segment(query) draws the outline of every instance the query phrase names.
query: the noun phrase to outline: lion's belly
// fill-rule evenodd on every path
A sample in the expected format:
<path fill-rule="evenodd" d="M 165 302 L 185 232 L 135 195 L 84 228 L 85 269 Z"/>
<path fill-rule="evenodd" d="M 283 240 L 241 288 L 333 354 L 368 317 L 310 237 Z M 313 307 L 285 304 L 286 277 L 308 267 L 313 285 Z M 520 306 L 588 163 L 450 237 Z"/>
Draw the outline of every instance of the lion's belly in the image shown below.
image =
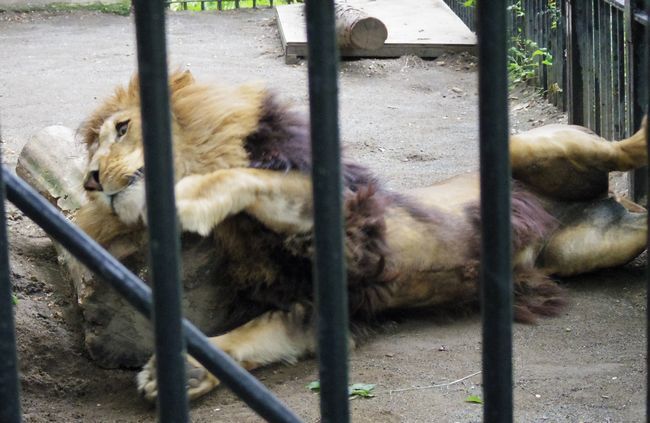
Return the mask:
<path fill-rule="evenodd" d="M 463 206 L 456 209 L 445 209 L 434 207 L 426 202 L 424 197 L 418 196 L 418 204 L 425 206 L 430 218 L 423 218 L 422 213 L 416 216 L 406 208 L 398 207 L 389 209 L 386 215 L 386 229 L 388 246 L 392 252 L 391 265 L 396 271 L 397 278 L 393 286 L 393 294 L 386 308 L 411 308 L 432 306 L 463 301 L 476 297 L 478 273 L 478 241 L 477 232 Z"/>

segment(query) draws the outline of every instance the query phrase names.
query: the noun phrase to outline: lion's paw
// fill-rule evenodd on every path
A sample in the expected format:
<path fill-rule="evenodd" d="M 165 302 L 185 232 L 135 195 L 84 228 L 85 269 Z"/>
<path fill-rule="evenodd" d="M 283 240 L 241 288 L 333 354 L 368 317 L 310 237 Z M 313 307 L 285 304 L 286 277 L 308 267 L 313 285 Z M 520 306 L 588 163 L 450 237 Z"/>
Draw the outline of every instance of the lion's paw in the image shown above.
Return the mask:
<path fill-rule="evenodd" d="M 203 204 L 208 202 L 198 200 L 177 200 L 177 212 L 179 219 L 180 226 L 182 231 L 192 232 L 197 233 L 203 236 L 208 236 L 216 225 L 215 220 L 220 220 L 214 216 L 215 212 L 211 207 L 211 204 Z"/>
<path fill-rule="evenodd" d="M 195 360 L 189 357 L 186 363 L 186 387 L 189 399 L 192 400 L 204 395 L 219 385 L 219 380 L 217 379 Z M 148 401 L 155 402 L 158 394 L 158 386 L 156 376 L 156 362 L 154 356 L 149 361 L 137 375 L 137 388 L 139 393 Z"/>

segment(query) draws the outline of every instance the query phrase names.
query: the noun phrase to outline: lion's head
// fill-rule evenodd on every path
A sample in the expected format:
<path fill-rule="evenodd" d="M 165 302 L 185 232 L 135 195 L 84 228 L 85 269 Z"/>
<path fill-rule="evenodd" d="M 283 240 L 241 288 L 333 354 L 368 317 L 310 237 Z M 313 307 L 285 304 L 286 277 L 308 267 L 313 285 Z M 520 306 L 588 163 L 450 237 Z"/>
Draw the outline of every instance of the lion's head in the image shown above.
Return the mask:
<path fill-rule="evenodd" d="M 171 73 L 170 79 L 170 94 L 175 180 L 191 174 L 201 174 L 224 168 L 245 167 L 251 164 L 245 145 L 246 138 L 257 130 L 264 101 L 268 94 L 264 88 L 258 85 L 247 85 L 235 87 L 210 86 L 196 83 L 189 71 Z M 91 200 L 105 202 L 124 223 L 133 224 L 144 218 L 144 155 L 138 78 L 134 77 L 126 87 L 118 87 L 113 94 L 103 102 L 81 126 L 80 133 L 87 147 L 88 159 L 84 186 Z"/>

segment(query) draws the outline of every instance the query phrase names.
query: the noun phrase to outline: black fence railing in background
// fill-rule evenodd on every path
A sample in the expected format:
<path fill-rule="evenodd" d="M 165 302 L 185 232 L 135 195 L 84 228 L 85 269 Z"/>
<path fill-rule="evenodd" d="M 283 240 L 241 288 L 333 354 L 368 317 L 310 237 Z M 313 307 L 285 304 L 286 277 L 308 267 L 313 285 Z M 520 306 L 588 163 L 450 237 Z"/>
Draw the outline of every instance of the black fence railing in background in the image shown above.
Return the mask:
<path fill-rule="evenodd" d="M 518 52 L 529 56 L 535 68 L 535 77 L 529 80 L 542 90 L 551 102 L 569 114 L 569 122 L 586 126 L 605 138 L 611 140 L 624 138 L 632 134 L 640 125 L 647 102 L 646 94 L 648 77 L 644 51 L 646 42 L 644 34 L 648 21 L 642 0 L 508 0 L 509 6 L 508 20 L 511 33 L 509 62 L 513 62 L 512 56 Z M 444 0 L 471 29 L 475 27 L 475 8 L 462 0 Z M 647 193 L 645 168 L 634 172 L 631 179 L 631 191 L 637 201 Z M 544 65 L 544 61 L 553 65 Z"/>

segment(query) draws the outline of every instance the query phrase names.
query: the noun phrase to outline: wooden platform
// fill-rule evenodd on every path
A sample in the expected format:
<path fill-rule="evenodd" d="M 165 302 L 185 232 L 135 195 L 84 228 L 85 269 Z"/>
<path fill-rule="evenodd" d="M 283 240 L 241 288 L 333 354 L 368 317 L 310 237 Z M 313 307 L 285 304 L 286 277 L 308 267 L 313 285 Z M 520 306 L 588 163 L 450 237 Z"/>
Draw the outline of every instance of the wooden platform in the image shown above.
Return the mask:
<path fill-rule="evenodd" d="M 341 49 L 341 57 L 397 57 L 405 55 L 414 55 L 425 58 L 434 58 L 445 52 L 474 51 L 476 44 L 476 36 L 442 0 L 353 0 L 351 4 L 382 20 L 388 29 L 388 37 L 383 47 L 377 50 Z M 301 3 L 276 7 L 278 25 L 287 63 L 292 63 L 299 57 L 306 57 L 307 51 L 304 7 Z"/>

